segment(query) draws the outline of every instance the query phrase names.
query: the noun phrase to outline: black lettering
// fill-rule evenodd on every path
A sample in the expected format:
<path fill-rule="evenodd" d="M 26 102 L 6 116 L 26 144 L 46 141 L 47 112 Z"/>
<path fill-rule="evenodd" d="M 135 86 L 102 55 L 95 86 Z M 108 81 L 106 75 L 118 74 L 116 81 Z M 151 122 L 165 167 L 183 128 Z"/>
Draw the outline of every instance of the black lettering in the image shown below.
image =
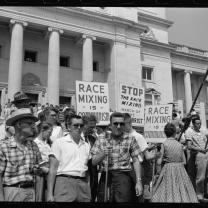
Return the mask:
<path fill-rule="evenodd" d="M 84 89 L 84 84 L 79 84 L 79 92 L 85 92 Z"/>
<path fill-rule="evenodd" d="M 89 85 L 87 85 L 86 92 L 91 92 L 92 94 L 91 86 Z"/>
<path fill-rule="evenodd" d="M 97 86 L 99 85 L 93 85 L 93 90 L 95 93 L 99 93 L 99 90 L 97 89 L 98 90 L 94 89 L 99 87 Z"/>
<path fill-rule="evenodd" d="M 84 102 L 85 102 L 84 96 L 85 97 L 84 95 L 78 95 L 78 97 L 79 103 Z"/>
<path fill-rule="evenodd" d="M 152 108 L 150 106 L 148 114 L 152 115 Z"/>
<path fill-rule="evenodd" d="M 102 84 L 100 87 L 100 93 L 104 94 L 104 86 Z"/>
<path fill-rule="evenodd" d="M 126 94 L 126 86 L 124 85 L 122 85 L 122 93 Z"/>

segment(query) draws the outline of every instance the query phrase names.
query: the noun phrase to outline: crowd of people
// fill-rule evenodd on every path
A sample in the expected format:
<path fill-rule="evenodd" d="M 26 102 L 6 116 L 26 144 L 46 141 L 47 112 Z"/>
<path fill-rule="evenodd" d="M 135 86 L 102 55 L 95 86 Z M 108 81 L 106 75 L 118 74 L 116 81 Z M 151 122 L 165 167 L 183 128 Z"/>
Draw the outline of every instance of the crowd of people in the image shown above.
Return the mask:
<path fill-rule="evenodd" d="M 14 95 L 14 99 L 10 105 L 10 109 L 4 112 L 5 119 L 1 119 L 0 132 L 0 201 L 15 201 L 84 202 L 206 202 L 207 188 L 207 167 L 208 159 L 207 134 L 206 129 L 201 127 L 201 121 L 198 115 L 189 116 L 186 120 L 177 118 L 174 113 L 172 122 L 165 125 L 164 132 L 167 138 L 163 144 L 148 144 L 142 134 L 138 133 L 132 126 L 131 116 L 127 113 L 113 112 L 110 117 L 110 122 L 108 126 L 97 126 L 98 121 L 94 115 L 80 117 L 71 106 L 36 105 L 32 106 L 28 97 L 23 92 L 18 92 Z M 181 135 L 185 123 L 186 131 Z"/>

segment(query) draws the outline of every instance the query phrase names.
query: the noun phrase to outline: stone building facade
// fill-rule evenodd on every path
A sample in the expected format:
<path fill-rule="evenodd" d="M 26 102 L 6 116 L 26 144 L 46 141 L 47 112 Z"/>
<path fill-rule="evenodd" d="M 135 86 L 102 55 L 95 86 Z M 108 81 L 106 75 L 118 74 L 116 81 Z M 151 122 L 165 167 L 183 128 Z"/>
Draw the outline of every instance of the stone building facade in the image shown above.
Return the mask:
<path fill-rule="evenodd" d="M 13 99 L 13 94 L 21 89 L 27 93 L 34 102 L 44 103 L 48 102 L 52 104 L 69 103 L 75 106 L 75 80 L 103 82 L 108 83 L 110 91 L 110 108 L 116 111 L 118 107 L 118 91 L 120 82 L 126 83 L 145 88 L 145 104 L 161 104 L 174 103 L 183 115 L 189 110 L 207 67 L 208 57 L 208 52 L 186 46 L 170 43 L 168 39 L 168 30 L 174 23 L 166 19 L 165 8 L 111 7 L 0 7 L 0 82 L 1 104 Z M 202 115 L 204 125 L 208 119 L 207 108 L 207 100 L 208 92 L 206 83 L 199 97 L 196 109 Z"/>

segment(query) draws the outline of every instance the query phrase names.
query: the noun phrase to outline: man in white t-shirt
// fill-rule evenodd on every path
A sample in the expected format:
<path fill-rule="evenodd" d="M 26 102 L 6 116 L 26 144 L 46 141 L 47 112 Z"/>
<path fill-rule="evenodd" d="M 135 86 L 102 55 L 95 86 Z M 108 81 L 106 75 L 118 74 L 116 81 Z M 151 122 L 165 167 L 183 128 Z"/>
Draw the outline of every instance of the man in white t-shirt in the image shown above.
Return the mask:
<path fill-rule="evenodd" d="M 53 142 L 51 149 L 50 160 L 50 167 L 48 179 L 48 186 L 47 201 L 70 202 L 90 202 L 91 199 L 90 186 L 87 179 L 87 173 L 88 167 L 87 165 L 90 158 L 90 145 L 85 141 L 81 135 L 83 128 L 83 121 L 81 117 L 76 115 L 72 115 L 68 121 L 69 134 L 64 137 L 58 139 Z"/>
<path fill-rule="evenodd" d="M 140 153 L 139 158 L 140 162 L 143 162 L 144 158 L 144 156 L 146 160 L 150 160 L 155 159 L 158 155 L 159 157 L 159 153 L 157 153 L 155 149 L 153 149 L 150 151 L 149 152 L 149 147 L 144 137 L 133 129 L 132 126 L 132 122 L 130 114 L 124 112 L 125 134 L 127 134 L 131 137 L 135 137 L 136 141 L 137 141 L 141 151 L 141 155 Z M 151 196 L 149 196 L 150 194 L 148 190 L 150 186 L 145 183 L 144 182 L 144 178 L 143 176 L 144 194 L 145 195 L 149 195 L 145 198 L 149 198 Z M 144 166 L 143 168 L 143 173 L 144 171 Z M 144 173 L 143 174 L 144 176 Z"/>

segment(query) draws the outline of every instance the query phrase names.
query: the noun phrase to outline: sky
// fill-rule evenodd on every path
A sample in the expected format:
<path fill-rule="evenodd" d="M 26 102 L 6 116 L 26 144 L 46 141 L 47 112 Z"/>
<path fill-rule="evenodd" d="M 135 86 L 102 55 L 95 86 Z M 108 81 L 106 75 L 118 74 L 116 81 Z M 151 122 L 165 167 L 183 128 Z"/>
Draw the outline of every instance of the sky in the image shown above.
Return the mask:
<path fill-rule="evenodd" d="M 169 29 L 169 42 L 177 43 L 182 45 L 186 45 L 192 47 L 208 51 L 208 8 L 167 8 L 166 11 L 166 15 L 167 19 L 174 22 L 174 23 Z"/>

